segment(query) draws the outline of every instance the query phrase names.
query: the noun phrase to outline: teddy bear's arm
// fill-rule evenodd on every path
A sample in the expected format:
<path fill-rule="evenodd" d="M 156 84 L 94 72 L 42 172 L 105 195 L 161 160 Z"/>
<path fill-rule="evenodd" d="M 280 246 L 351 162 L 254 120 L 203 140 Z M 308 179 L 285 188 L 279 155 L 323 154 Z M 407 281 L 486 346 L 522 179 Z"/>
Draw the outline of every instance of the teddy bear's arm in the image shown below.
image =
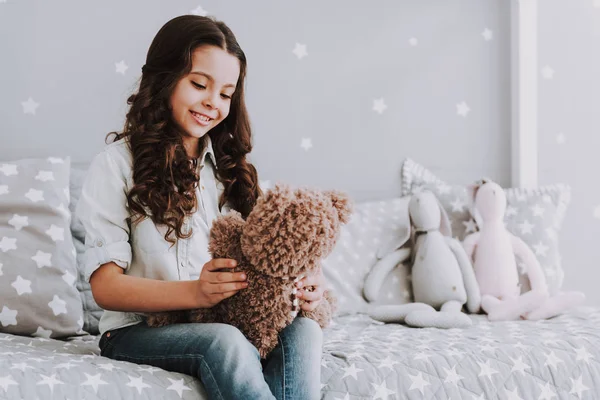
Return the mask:
<path fill-rule="evenodd" d="M 511 234 L 510 236 L 514 254 L 521 259 L 525 266 L 527 275 L 530 282 L 531 289 L 538 291 L 547 292 L 548 289 L 545 276 L 539 263 L 533 252 L 523 240 L 516 236 Z"/>

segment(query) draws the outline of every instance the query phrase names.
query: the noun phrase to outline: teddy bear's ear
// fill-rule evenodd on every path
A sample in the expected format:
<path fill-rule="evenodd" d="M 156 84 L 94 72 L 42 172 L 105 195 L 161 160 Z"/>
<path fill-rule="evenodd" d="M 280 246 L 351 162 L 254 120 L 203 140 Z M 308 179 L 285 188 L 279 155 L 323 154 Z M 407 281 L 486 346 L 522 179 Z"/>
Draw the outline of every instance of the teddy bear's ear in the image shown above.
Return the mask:
<path fill-rule="evenodd" d="M 330 190 L 323 193 L 331 198 L 332 205 L 336 208 L 340 222 L 345 224 L 349 221 L 353 211 L 353 206 L 352 202 L 346 193 L 340 191 L 334 190 Z"/>
<path fill-rule="evenodd" d="M 228 214 L 218 217 L 213 223 L 210 230 L 209 251 L 213 258 L 231 258 L 239 261 L 241 258 L 240 243 L 240 239 L 245 222 L 240 213 L 232 209 Z"/>

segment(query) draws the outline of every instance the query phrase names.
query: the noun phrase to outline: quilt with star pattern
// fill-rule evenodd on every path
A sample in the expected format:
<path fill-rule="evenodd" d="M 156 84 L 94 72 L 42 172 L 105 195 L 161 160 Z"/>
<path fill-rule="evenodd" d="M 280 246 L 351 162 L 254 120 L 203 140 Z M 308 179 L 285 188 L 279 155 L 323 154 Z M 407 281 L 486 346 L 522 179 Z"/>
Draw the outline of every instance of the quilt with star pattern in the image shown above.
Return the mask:
<path fill-rule="evenodd" d="M 417 329 L 398 324 L 382 324 L 363 314 L 351 314 L 337 317 L 332 325 L 325 330 L 321 375 L 321 398 L 331 400 L 384 399 L 506 399 L 511 400 L 600 399 L 600 309 L 582 307 L 550 320 L 536 321 L 489 322 L 484 315 L 471 316 L 474 325 L 467 329 Z M 183 374 L 168 372 L 154 367 L 113 360 L 99 356 L 98 336 L 80 337 L 65 341 L 0 334 L 0 399 L 207 399 L 200 380 Z"/>

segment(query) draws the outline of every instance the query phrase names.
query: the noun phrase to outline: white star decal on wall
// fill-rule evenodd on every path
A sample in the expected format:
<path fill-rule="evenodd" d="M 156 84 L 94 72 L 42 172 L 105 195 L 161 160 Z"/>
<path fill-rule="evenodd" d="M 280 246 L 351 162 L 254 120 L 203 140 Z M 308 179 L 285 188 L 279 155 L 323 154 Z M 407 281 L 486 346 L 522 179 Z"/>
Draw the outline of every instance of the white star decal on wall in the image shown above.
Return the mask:
<path fill-rule="evenodd" d="M 25 114 L 29 114 L 36 115 L 36 111 L 40 104 L 36 102 L 30 97 L 29 97 L 27 101 L 21 102 L 23 109 L 23 113 Z"/>
<path fill-rule="evenodd" d="M 2 310 L 0 313 L 0 323 L 4 327 L 8 326 L 9 325 L 17 325 L 16 318 L 18 314 L 17 310 L 12 310 L 5 306 L 3 306 Z"/>
<path fill-rule="evenodd" d="M 295 46 L 294 50 L 292 51 L 296 56 L 299 60 L 300 60 L 308 55 L 307 50 L 307 46 L 304 44 L 296 43 Z"/>
<path fill-rule="evenodd" d="M 0 168 L 0 172 L 1 172 L 6 176 L 18 175 L 18 173 L 17 166 L 14 164 L 2 164 L 2 166 Z"/>
<path fill-rule="evenodd" d="M 35 261 L 37 265 L 37 268 L 50 267 L 52 266 L 51 259 L 52 254 L 50 253 L 46 253 L 39 250 L 36 253 L 36 255 L 31 257 L 31 259 Z"/>
<path fill-rule="evenodd" d="M 482 35 L 485 41 L 491 41 L 493 38 L 493 30 L 492 32 L 489 28 L 485 28 L 483 32 L 482 31 Z"/>
<path fill-rule="evenodd" d="M 208 14 L 208 13 L 203 7 L 199 5 L 199 6 L 189 12 L 193 15 L 203 16 L 207 16 Z"/>
<path fill-rule="evenodd" d="M 34 189 L 30 189 L 25 195 L 26 198 L 35 203 L 35 202 L 42 201 L 44 200 L 43 191 Z"/>
<path fill-rule="evenodd" d="M 302 138 L 301 144 L 300 146 L 306 151 L 313 147 L 311 138 Z"/>
<path fill-rule="evenodd" d="M 168 388 L 167 386 L 167 390 L 175 390 L 180 397 L 181 398 L 183 394 L 183 390 L 187 390 L 191 391 L 192 389 L 185 385 L 184 384 L 184 379 L 175 380 L 170 378 L 166 378 L 171 382 L 171 384 Z"/>
<path fill-rule="evenodd" d="M 408 40 L 410 46 L 414 47 L 418 45 L 418 39 L 413 37 Z"/>
<path fill-rule="evenodd" d="M 64 164 L 65 160 L 61 158 L 53 157 L 48 157 L 47 160 L 52 164 Z"/>
<path fill-rule="evenodd" d="M 558 133 L 556 137 L 556 142 L 559 144 L 564 144 L 566 141 L 566 136 L 562 133 Z"/>
<path fill-rule="evenodd" d="M 464 102 L 458 103 L 456 104 L 457 112 L 457 114 L 463 117 L 467 117 L 468 113 L 470 112 L 470 108 L 467 103 L 463 101 Z"/>
<path fill-rule="evenodd" d="M 52 171 L 39 171 L 37 175 L 34 179 L 39 180 L 43 182 L 50 181 L 54 181 L 54 175 Z"/>
<path fill-rule="evenodd" d="M 549 66 L 546 66 L 542 68 L 541 72 L 544 79 L 553 79 L 555 71 Z"/>
<path fill-rule="evenodd" d="M 20 296 L 25 293 L 32 293 L 31 287 L 31 281 L 23 279 L 20 275 L 18 275 L 15 281 L 11 283 L 11 286 L 13 286 L 17 292 L 18 295 Z"/>
<path fill-rule="evenodd" d="M 121 62 L 115 63 L 115 67 L 116 73 L 121 73 L 119 74 L 125 75 L 126 70 L 129 68 L 126 64 L 124 60 L 119 61 Z"/>
<path fill-rule="evenodd" d="M 385 104 L 385 102 L 384 98 L 380 98 L 378 99 L 374 99 L 373 101 L 373 105 L 372 109 L 378 113 L 381 114 L 389 107 Z"/>
<path fill-rule="evenodd" d="M 21 216 L 17 214 L 14 214 L 12 218 L 8 221 L 8 224 L 12 226 L 18 231 L 22 229 L 24 227 L 29 225 L 28 218 L 27 216 Z"/>

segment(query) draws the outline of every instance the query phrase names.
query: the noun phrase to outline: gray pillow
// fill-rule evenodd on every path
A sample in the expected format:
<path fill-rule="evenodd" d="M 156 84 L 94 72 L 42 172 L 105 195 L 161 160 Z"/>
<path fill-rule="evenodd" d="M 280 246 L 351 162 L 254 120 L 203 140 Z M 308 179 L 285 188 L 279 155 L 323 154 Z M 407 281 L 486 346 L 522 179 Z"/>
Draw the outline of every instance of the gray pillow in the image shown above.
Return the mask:
<path fill-rule="evenodd" d="M 332 252 L 323 262 L 323 271 L 328 285 L 335 293 L 338 299 L 338 314 L 364 312 L 367 303 L 362 294 L 365 278 L 373 266 L 378 260 L 378 255 L 386 252 L 381 249 L 388 249 L 390 243 L 399 242 L 409 228 L 408 214 L 408 196 L 381 201 L 357 203 L 350 221 L 342 227 L 339 240 Z M 383 304 L 404 304 L 412 301 L 412 292 L 409 274 L 409 267 L 405 265 L 400 265 L 392 271 L 381 289 L 381 293 L 378 303 Z"/>
<path fill-rule="evenodd" d="M 0 163 L 0 332 L 44 337 L 61 338 L 83 334 L 83 311 L 80 296 L 75 286 L 77 275 L 75 252 L 70 232 L 69 191 L 70 159 L 50 158 L 46 159 L 28 159 Z"/>
<path fill-rule="evenodd" d="M 544 271 L 550 291 L 553 295 L 563 286 L 564 272 L 561 265 L 561 257 L 558 238 L 566 210 L 570 202 L 570 187 L 562 184 L 555 184 L 532 189 L 506 188 L 507 206 L 505 217 L 506 228 L 513 234 L 521 238 L 532 249 Z M 409 195 L 424 188 L 432 190 L 439 199 L 448 214 L 452 224 L 453 236 L 462 241 L 468 233 L 476 231 L 477 227 L 468 209 L 469 199 L 466 185 L 452 185 L 445 182 L 423 167 L 410 159 L 406 159 L 402 166 L 402 195 Z M 523 291 L 529 290 L 529 283 L 523 272 L 520 261 L 516 260 L 519 266 L 520 279 Z"/>
<path fill-rule="evenodd" d="M 84 313 L 84 320 L 83 329 L 91 334 L 99 334 L 99 322 L 104 310 L 98 306 L 93 297 L 90 285 L 84 278 L 84 264 L 85 242 L 85 230 L 75 212 L 76 206 L 81 194 L 83 182 L 89 167 L 89 162 L 73 162 L 71 168 L 70 191 L 70 203 L 69 208 L 72 214 L 71 229 L 74 245 L 76 250 L 77 266 L 77 277 L 76 286 L 80 294 Z"/>

